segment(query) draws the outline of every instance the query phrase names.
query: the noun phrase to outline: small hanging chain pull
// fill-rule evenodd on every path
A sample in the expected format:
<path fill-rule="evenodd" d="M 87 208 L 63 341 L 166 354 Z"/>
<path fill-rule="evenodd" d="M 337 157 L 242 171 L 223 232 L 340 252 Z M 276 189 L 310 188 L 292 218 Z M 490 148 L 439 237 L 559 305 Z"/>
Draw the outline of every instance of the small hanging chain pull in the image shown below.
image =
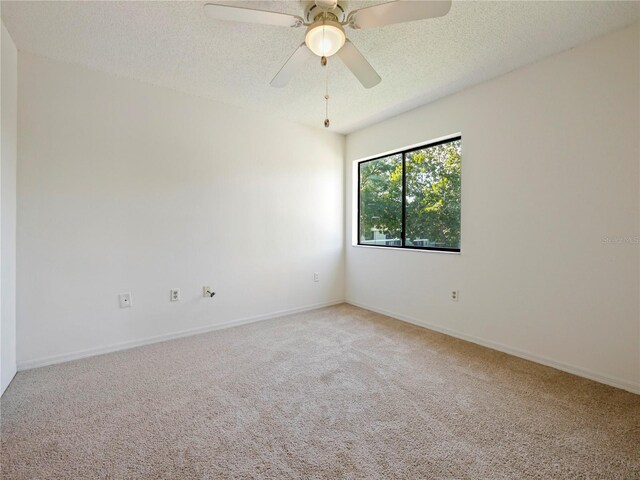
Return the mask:
<path fill-rule="evenodd" d="M 330 124 L 330 121 L 328 117 L 328 107 L 329 99 L 328 70 L 328 61 L 327 57 L 323 55 L 321 58 L 321 64 L 325 69 L 325 117 L 324 124 L 325 128 L 329 128 Z M 326 20 L 327 15 L 324 11 L 323 20 Z M 323 30 L 323 45 L 325 45 L 324 32 L 324 27 Z"/>
<path fill-rule="evenodd" d="M 328 60 L 324 55 L 321 59 L 321 64 L 325 69 L 325 97 L 324 95 L 325 101 L 325 117 L 324 124 L 325 128 L 329 128 L 330 124 L 330 121 L 328 117 L 328 109 L 330 96 L 329 95 L 328 71 Z"/>

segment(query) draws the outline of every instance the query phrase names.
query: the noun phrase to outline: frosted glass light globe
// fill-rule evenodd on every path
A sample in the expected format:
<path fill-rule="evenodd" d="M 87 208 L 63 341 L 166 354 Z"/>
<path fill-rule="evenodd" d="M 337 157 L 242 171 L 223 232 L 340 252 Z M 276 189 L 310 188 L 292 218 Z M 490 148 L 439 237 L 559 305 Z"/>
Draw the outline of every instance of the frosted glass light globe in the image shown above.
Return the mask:
<path fill-rule="evenodd" d="M 315 22 L 310 26 L 306 34 L 305 41 L 308 48 L 315 54 L 321 57 L 323 56 L 328 57 L 337 53 L 344 44 L 346 39 L 344 31 L 341 25 L 333 21 L 327 20 Z"/>

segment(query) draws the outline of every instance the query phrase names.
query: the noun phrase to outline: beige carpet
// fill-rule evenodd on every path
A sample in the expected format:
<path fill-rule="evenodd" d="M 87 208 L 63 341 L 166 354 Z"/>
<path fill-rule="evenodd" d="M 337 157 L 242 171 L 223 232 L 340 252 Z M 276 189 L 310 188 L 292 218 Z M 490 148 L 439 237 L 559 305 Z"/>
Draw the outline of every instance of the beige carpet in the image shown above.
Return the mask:
<path fill-rule="evenodd" d="M 1 476 L 8 479 L 157 478 L 314 478 L 500 479 L 549 478 L 640 479 L 640 396 L 599 384 L 346 305 L 306 313 L 59 365 L 19 373 L 1 400 Z"/>

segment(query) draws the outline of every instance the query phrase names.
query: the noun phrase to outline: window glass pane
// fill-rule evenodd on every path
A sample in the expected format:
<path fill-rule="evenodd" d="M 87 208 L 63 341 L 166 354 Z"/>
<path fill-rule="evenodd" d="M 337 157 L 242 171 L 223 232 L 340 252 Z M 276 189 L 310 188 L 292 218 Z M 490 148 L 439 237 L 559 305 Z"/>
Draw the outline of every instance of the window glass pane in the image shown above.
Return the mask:
<path fill-rule="evenodd" d="M 461 164 L 461 140 L 451 142 L 407 153 L 405 161 L 406 175 L 406 246 L 433 247 L 447 249 L 460 249 Z"/>
<path fill-rule="evenodd" d="M 366 245 L 401 246 L 402 212 L 402 154 L 396 154 L 391 156 L 365 162 L 359 164 L 360 209 L 359 243 Z"/>

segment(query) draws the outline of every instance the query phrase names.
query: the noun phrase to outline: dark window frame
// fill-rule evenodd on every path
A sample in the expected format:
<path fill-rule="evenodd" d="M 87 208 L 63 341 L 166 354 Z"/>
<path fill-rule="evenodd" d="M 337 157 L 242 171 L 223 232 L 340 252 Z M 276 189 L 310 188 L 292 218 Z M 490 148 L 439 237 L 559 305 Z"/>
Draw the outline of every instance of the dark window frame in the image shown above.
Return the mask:
<path fill-rule="evenodd" d="M 456 253 L 461 253 L 461 248 L 451 248 L 424 246 L 405 245 L 406 235 L 406 155 L 416 151 L 462 140 L 462 136 L 458 135 L 433 142 L 426 143 L 421 145 L 402 150 L 389 153 L 358 162 L 357 189 L 357 246 L 379 248 L 432 251 Z M 402 192 L 401 235 L 401 245 L 370 245 L 361 243 L 360 239 L 361 215 L 361 186 L 360 182 L 361 176 L 361 166 L 366 163 L 399 154 L 402 155 Z"/>

